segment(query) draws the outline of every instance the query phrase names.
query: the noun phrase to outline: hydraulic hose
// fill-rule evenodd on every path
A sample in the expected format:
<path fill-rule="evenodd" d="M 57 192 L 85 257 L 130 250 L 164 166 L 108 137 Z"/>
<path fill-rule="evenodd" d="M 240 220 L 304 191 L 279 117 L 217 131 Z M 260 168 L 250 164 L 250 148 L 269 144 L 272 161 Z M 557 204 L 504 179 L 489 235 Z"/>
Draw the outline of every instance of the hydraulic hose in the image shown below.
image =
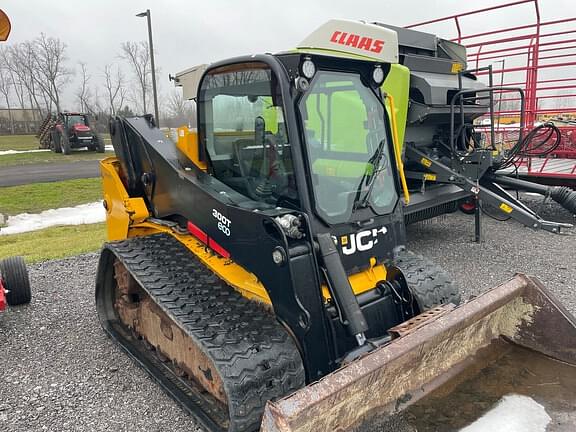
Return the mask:
<path fill-rule="evenodd" d="M 529 181 L 503 175 L 491 173 L 487 173 L 485 178 L 489 181 L 518 190 L 537 193 L 547 197 L 548 196 L 567 210 L 573 214 L 576 214 L 576 191 L 575 191 L 568 187 L 558 186 L 548 186 L 535 183 Z"/>
<path fill-rule="evenodd" d="M 556 149 L 561 144 L 561 132 L 552 122 L 546 122 L 534 128 L 524 137 L 520 139 L 511 149 L 506 152 L 506 157 L 493 168 L 497 170 L 508 168 L 512 166 L 516 166 L 519 160 L 524 157 L 540 157 L 548 155 Z"/>
<path fill-rule="evenodd" d="M 550 193 L 551 198 L 573 214 L 576 214 L 576 191 L 575 191 L 568 187 L 561 187 L 553 187 Z"/>

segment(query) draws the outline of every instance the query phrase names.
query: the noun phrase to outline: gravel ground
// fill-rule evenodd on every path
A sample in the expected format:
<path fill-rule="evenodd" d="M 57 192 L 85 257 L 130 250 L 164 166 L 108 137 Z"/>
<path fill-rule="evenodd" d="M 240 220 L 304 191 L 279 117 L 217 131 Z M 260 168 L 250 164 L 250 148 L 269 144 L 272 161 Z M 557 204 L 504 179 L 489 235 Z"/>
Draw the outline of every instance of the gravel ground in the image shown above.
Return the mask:
<path fill-rule="evenodd" d="M 193 419 L 182 410 L 123 353 L 105 336 L 98 323 L 94 309 L 93 292 L 97 254 L 82 256 L 30 266 L 34 297 L 31 305 L 10 309 L 0 315 L 0 366 L 0 429 L 10 431 L 201 431 Z M 497 222 L 484 217 L 484 243 L 472 243 L 474 230 L 472 217 L 458 213 L 437 220 L 409 227 L 409 248 L 431 258 L 452 273 L 461 286 L 465 297 L 476 294 L 509 278 L 516 272 L 525 272 L 539 277 L 561 300 L 570 311 L 576 314 L 576 234 L 558 235 L 533 231 L 513 222 Z M 574 221 L 568 213 L 558 213 L 558 206 L 532 201 L 535 208 L 550 219 L 568 222 Z"/>
<path fill-rule="evenodd" d="M 428 257 L 452 274 L 462 290 L 464 300 L 510 278 L 516 273 L 524 273 L 538 277 L 560 300 L 571 313 L 576 314 L 576 228 L 557 235 L 542 231 L 535 231 L 513 221 L 498 222 L 485 215 L 482 219 L 483 242 L 479 244 L 474 242 L 474 217 L 456 213 L 408 227 L 409 249 L 416 251 Z M 556 203 L 543 203 L 541 199 L 526 197 L 525 202 L 542 217 L 548 220 L 576 224 L 576 219 Z"/>

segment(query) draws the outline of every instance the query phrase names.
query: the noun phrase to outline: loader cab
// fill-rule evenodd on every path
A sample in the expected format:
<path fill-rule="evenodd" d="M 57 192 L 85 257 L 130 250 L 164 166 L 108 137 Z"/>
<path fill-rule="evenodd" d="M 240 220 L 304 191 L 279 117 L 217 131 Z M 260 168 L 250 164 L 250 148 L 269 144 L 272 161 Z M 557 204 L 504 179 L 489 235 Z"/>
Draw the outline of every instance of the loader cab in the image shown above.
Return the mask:
<path fill-rule="evenodd" d="M 334 225 L 391 213 L 397 204 L 399 196 L 390 128 L 378 84 L 372 77 L 375 68 L 384 76 L 388 68 L 363 62 L 300 54 L 269 56 L 268 62 L 241 62 L 210 68 L 203 79 L 198 94 L 198 123 L 201 158 L 207 161 L 211 174 L 241 194 L 264 204 L 306 210 L 303 206 L 306 202 L 325 225 Z M 300 71 L 304 63 L 310 68 L 309 77 L 284 75 L 286 69 Z M 282 73 L 274 72 L 269 63 L 276 63 Z M 294 165 L 294 157 L 305 163 L 300 167 Z"/>
<path fill-rule="evenodd" d="M 350 271 L 368 266 L 371 257 L 377 257 L 378 261 L 391 257 L 394 247 L 405 242 L 397 165 L 394 151 L 391 127 L 379 85 L 391 68 L 387 64 L 308 53 L 292 53 L 238 59 L 209 68 L 200 82 L 198 92 L 198 136 L 200 159 L 205 161 L 211 175 L 254 202 L 258 210 L 280 207 L 306 212 L 314 233 L 329 232 L 338 241 L 345 265 Z M 303 75 L 303 67 L 311 68 L 308 78 Z"/>

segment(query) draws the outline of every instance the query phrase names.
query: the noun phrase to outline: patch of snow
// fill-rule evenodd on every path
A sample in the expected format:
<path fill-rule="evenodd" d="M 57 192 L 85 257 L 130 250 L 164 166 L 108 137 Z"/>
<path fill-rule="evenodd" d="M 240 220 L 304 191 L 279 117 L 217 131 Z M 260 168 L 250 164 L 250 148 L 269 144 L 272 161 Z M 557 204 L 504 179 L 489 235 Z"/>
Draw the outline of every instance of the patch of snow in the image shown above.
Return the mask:
<path fill-rule="evenodd" d="M 42 152 L 47 152 L 51 150 L 47 149 L 35 149 L 33 150 L 8 150 L 0 151 L 0 156 L 6 155 L 19 154 L 31 153 Z"/>
<path fill-rule="evenodd" d="M 33 150 L 6 150 L 0 151 L 0 156 L 18 154 L 36 153 L 39 152 L 50 152 L 50 149 L 35 149 Z M 105 145 L 105 150 L 108 151 L 114 151 L 114 149 L 112 145 Z"/>
<path fill-rule="evenodd" d="M 544 407 L 531 398 L 526 396 L 511 394 L 503 397 L 498 404 L 476 421 L 459 432 L 545 432 L 547 427 L 551 420 Z"/>
<path fill-rule="evenodd" d="M 101 201 L 92 203 L 79 205 L 74 207 L 69 207 L 47 210 L 37 214 L 30 214 L 26 213 L 8 217 L 6 223 L 6 227 L 0 228 L 0 235 L 5 235 L 14 234 L 38 230 L 54 226 L 90 224 L 97 223 L 105 221 L 106 213 Z"/>

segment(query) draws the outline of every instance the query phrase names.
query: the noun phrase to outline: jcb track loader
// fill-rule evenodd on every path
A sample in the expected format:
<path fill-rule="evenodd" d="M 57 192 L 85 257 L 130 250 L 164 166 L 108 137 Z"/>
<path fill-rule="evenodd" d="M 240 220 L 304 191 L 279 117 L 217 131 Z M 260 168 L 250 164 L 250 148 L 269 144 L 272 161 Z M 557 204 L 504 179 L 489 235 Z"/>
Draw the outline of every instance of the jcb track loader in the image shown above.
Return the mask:
<path fill-rule="evenodd" d="M 566 363 L 562 366 L 574 373 L 576 337 L 575 322 L 536 281 L 522 275 L 459 308 L 460 292 L 447 274 L 432 262 L 405 249 L 405 227 L 402 199 L 409 201 L 401 160 L 395 108 L 407 103 L 409 69 L 399 64 L 396 31 L 358 22 L 333 20 L 322 26 L 293 51 L 278 54 L 250 55 L 195 68 L 176 75 L 186 97 L 197 99 L 198 131 L 181 128 L 176 146 L 162 134 L 150 116 L 112 120 L 110 130 L 116 157 L 101 161 L 109 242 L 102 248 L 96 284 L 96 306 L 104 329 L 173 396 L 210 431 L 344 431 L 366 428 L 425 397 L 435 389 L 466 376 L 521 346 Z M 574 397 L 561 402 L 575 409 Z M 395 93 L 380 91 L 385 82 Z"/>

